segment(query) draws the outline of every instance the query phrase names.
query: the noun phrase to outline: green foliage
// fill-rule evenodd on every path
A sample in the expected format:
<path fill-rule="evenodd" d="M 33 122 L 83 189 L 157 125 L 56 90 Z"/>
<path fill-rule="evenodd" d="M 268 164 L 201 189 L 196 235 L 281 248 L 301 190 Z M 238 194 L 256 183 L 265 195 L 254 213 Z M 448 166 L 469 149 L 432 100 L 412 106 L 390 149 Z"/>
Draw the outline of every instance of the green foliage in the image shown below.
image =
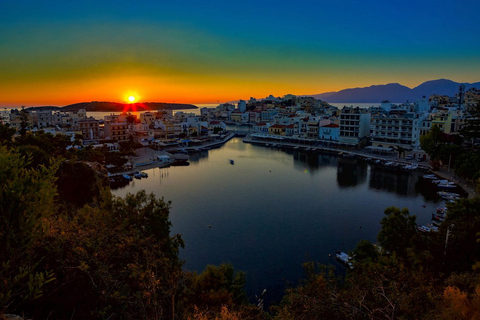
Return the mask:
<path fill-rule="evenodd" d="M 416 215 L 410 216 L 408 209 L 405 208 L 401 210 L 395 207 L 390 207 L 385 209 L 385 213 L 386 217 L 383 218 L 380 223 L 382 227 L 377 237 L 378 241 L 384 249 L 393 253 L 394 252 L 401 257 L 406 258 L 408 248 L 412 247 L 414 238 L 416 235 Z"/>
<path fill-rule="evenodd" d="M 339 283 L 333 273 L 333 269 L 323 266 L 317 266 L 311 262 L 307 262 L 304 266 L 307 276 L 306 280 L 302 284 L 295 288 L 287 289 L 284 297 L 280 305 L 272 308 L 275 315 L 274 319 L 346 319 L 346 313 L 342 303 L 338 295 L 338 289 Z"/>
<path fill-rule="evenodd" d="M 13 135 L 16 133 L 16 129 L 15 128 L 11 128 L 9 124 L 0 124 L 0 145 L 5 145 L 9 147 L 13 146 Z"/>
<path fill-rule="evenodd" d="M 375 261 L 377 260 L 379 256 L 379 252 L 375 245 L 369 241 L 364 239 L 358 242 L 356 247 L 353 251 L 353 255 L 356 263 L 361 262 L 368 262 Z"/>
<path fill-rule="evenodd" d="M 428 133 L 420 137 L 420 143 L 421 147 L 426 153 L 430 155 L 431 159 L 436 160 L 438 155 L 439 148 L 445 141 L 443 134 L 438 126 L 433 125 Z"/>
<path fill-rule="evenodd" d="M 466 140 L 470 140 L 473 147 L 477 139 L 480 139 L 480 105 L 478 102 L 476 106 L 476 107 L 470 110 L 465 120 L 465 124 L 461 131 L 461 133 L 464 137 Z"/>
<path fill-rule="evenodd" d="M 15 310 L 20 304 L 29 299 L 36 299 L 41 295 L 43 286 L 52 279 L 52 274 L 47 271 L 35 271 L 42 258 L 34 249 L 35 243 L 41 239 L 44 234 L 44 220 L 51 216 L 54 211 L 55 181 L 55 172 L 58 167 L 58 162 L 52 162 L 49 167 L 40 166 L 36 169 L 31 168 L 31 157 L 25 158 L 16 150 L 0 146 L 0 194 L 0 249 L 0 262 L 2 266 L 0 270 L 0 278 L 3 282 L 0 286 L 0 306 L 8 310 Z"/>
<path fill-rule="evenodd" d="M 49 159 L 52 157 L 64 157 L 67 152 L 66 150 L 67 146 L 71 145 L 70 139 L 66 136 L 61 134 L 55 135 L 41 131 L 33 133 L 29 132 L 22 137 L 18 139 L 17 144 L 20 151 L 25 154 L 29 152 L 33 154 L 33 166 L 36 167 L 41 164 L 44 165 L 48 165 Z"/>
<path fill-rule="evenodd" d="M 245 304 L 247 300 L 243 289 L 245 284 L 245 273 L 241 272 L 235 272 L 233 266 L 229 264 L 223 264 L 219 266 L 210 265 L 200 274 L 190 274 L 190 279 L 187 285 L 188 290 L 187 294 L 190 307 L 196 306 L 201 309 L 218 309 L 223 305 L 229 306 Z"/>
<path fill-rule="evenodd" d="M 29 121 L 29 114 L 25 109 L 23 106 L 20 112 L 20 119 L 21 121 L 19 131 L 21 137 L 25 137 L 26 133 L 27 133 L 27 129 L 30 124 Z"/>
<path fill-rule="evenodd" d="M 100 167 L 94 168 L 92 164 L 70 160 L 62 162 L 57 172 L 57 182 L 58 194 L 57 201 L 64 211 L 73 214 L 85 205 L 98 206 L 102 200 L 103 194 L 110 184 L 106 176 L 106 172 L 102 172 Z"/>
<path fill-rule="evenodd" d="M 455 173 L 460 176 L 467 179 L 472 180 L 478 180 L 480 177 L 480 152 L 469 152 L 459 155 L 455 163 Z"/>
<path fill-rule="evenodd" d="M 464 149 L 460 146 L 455 144 L 449 145 L 451 144 L 445 144 L 440 146 L 438 152 L 437 156 L 438 160 L 442 161 L 443 164 L 446 165 L 450 164 L 450 168 L 454 168 L 455 164 L 457 163 L 457 159 L 464 153 Z"/>
<path fill-rule="evenodd" d="M 442 224 L 441 233 L 446 239 L 447 228 L 451 228 L 445 252 L 446 253 L 445 262 L 450 271 L 465 272 L 471 270 L 472 266 L 476 261 L 480 261 L 480 243 L 477 242 L 477 234 L 480 229 L 480 196 L 470 199 L 463 199 L 457 200 L 455 204 L 448 205 L 448 212 L 446 220 Z"/>
<path fill-rule="evenodd" d="M 178 259 L 178 249 L 184 244 L 179 236 L 170 237 L 169 204 L 142 191 L 134 195 L 130 194 L 123 198 L 106 198 L 102 206 L 98 208 L 85 207 L 72 218 L 62 217 L 50 220 L 49 233 L 39 250 L 45 250 L 45 257 L 44 265 L 53 265 L 58 280 L 50 285 L 51 294 L 42 297 L 42 304 L 49 305 L 49 310 L 36 309 L 31 311 L 39 317 L 70 318 L 74 317 L 78 319 L 93 318 L 138 319 L 164 319 L 170 314 L 173 300 L 182 277 L 181 263 Z"/>

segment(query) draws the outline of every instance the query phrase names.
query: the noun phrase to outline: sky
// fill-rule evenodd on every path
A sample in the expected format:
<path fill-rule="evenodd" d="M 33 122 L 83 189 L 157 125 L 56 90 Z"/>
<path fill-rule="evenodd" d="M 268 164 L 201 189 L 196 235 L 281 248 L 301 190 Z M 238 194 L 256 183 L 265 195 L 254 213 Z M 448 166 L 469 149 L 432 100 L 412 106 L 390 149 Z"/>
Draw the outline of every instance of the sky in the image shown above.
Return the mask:
<path fill-rule="evenodd" d="M 459 82 L 480 82 L 480 44 L 478 33 L 480 29 L 480 0 L 455 1 L 395 0 L 382 1 L 318 0 L 253 0 L 176 1 L 152 0 L 133 1 L 125 0 L 106 1 L 74 0 L 0 0 L 0 107 L 51 105 L 61 106 L 84 101 L 109 101 L 124 102 L 131 95 L 144 102 L 211 103 L 289 94 L 306 95 L 388 83 L 398 83 L 413 88 L 425 81 L 443 78 Z"/>

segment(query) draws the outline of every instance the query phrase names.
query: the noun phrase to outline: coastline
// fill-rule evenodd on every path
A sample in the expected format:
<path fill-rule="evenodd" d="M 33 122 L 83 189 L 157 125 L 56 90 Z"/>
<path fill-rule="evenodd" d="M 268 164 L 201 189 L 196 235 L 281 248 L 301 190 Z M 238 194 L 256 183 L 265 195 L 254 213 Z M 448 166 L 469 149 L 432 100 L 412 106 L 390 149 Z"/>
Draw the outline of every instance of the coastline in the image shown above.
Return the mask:
<path fill-rule="evenodd" d="M 149 147 L 138 148 L 136 152 L 137 156 L 132 161 L 133 168 L 130 170 L 109 174 L 109 178 L 110 177 L 118 176 L 126 174 L 132 174 L 138 171 L 146 170 L 159 167 L 160 168 L 167 167 L 171 165 L 169 164 L 161 163 L 157 160 L 157 156 L 163 155 L 167 153 L 173 149 L 167 148 L 163 150 L 155 150 Z M 230 133 L 224 138 L 220 140 L 193 147 L 182 147 L 181 149 L 188 151 L 192 151 L 200 147 L 205 148 L 215 148 L 220 146 L 224 144 L 228 141 L 235 137 L 235 133 Z"/>
<path fill-rule="evenodd" d="M 477 196 L 474 185 L 471 183 L 454 175 L 453 173 L 442 170 L 433 171 L 431 166 L 426 163 L 419 163 L 396 158 L 396 155 L 380 155 L 369 153 L 363 150 L 348 150 L 336 148 L 332 148 L 321 146 L 314 146 L 297 143 L 281 142 L 275 141 L 276 147 L 282 147 L 314 152 L 319 151 L 331 153 L 335 154 L 339 156 L 352 155 L 358 158 L 393 162 L 402 165 L 408 165 L 414 163 L 418 165 L 418 170 L 422 170 L 431 172 L 444 179 L 455 182 L 470 198 Z M 112 177 L 126 174 L 130 175 L 138 171 L 146 170 L 154 168 L 163 168 L 171 165 L 161 163 L 157 160 L 157 156 L 166 154 L 173 149 L 169 148 L 162 150 L 155 150 L 149 147 L 144 147 L 137 150 L 137 157 L 131 161 L 134 167 L 130 170 L 109 174 L 109 177 Z M 215 148 L 221 146 L 236 136 L 235 132 L 231 132 L 223 139 L 201 145 L 190 147 L 182 147 L 181 149 L 187 151 L 193 151 L 199 148 Z M 270 147 L 273 141 L 253 140 L 249 134 L 243 138 L 243 142 Z"/>

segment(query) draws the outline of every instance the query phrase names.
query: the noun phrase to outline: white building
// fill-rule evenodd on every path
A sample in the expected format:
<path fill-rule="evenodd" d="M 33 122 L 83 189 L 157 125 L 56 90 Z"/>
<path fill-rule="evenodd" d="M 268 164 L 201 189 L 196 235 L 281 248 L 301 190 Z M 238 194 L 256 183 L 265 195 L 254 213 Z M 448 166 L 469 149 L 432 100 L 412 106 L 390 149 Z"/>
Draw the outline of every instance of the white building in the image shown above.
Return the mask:
<path fill-rule="evenodd" d="M 320 126 L 319 131 L 319 139 L 323 141 L 333 142 L 337 142 L 339 141 L 340 127 L 338 124 L 330 123 Z"/>
<path fill-rule="evenodd" d="M 340 122 L 340 127 L 339 142 L 346 144 L 356 145 L 364 138 L 368 137 L 370 134 L 370 126 L 371 114 L 365 110 L 358 107 L 355 108 L 351 107 L 344 107 L 341 111 L 339 116 Z"/>
<path fill-rule="evenodd" d="M 422 121 L 426 119 L 427 115 L 426 113 L 405 112 L 406 113 L 392 113 L 384 115 L 380 115 L 373 117 L 370 129 L 370 137 L 373 147 L 387 148 L 394 147 L 401 147 L 407 149 L 419 149 L 420 128 L 422 125 Z"/>
<path fill-rule="evenodd" d="M 242 100 L 239 100 L 238 105 L 237 104 L 238 109 L 242 112 L 245 112 L 246 110 L 246 101 Z"/>

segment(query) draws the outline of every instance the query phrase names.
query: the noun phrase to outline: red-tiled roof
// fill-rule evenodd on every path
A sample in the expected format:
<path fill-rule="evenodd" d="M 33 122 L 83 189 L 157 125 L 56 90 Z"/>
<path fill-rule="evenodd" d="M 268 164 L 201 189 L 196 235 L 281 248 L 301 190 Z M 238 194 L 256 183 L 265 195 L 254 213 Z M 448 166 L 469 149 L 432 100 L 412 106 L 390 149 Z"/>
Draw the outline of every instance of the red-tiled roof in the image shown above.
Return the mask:
<path fill-rule="evenodd" d="M 285 125 L 275 124 L 269 127 L 272 128 L 280 128 L 278 129 L 282 128 L 285 128 L 286 126 Z"/>
<path fill-rule="evenodd" d="M 337 128 L 340 126 L 338 124 L 334 124 L 333 123 L 329 124 L 321 127 L 335 128 Z"/>

